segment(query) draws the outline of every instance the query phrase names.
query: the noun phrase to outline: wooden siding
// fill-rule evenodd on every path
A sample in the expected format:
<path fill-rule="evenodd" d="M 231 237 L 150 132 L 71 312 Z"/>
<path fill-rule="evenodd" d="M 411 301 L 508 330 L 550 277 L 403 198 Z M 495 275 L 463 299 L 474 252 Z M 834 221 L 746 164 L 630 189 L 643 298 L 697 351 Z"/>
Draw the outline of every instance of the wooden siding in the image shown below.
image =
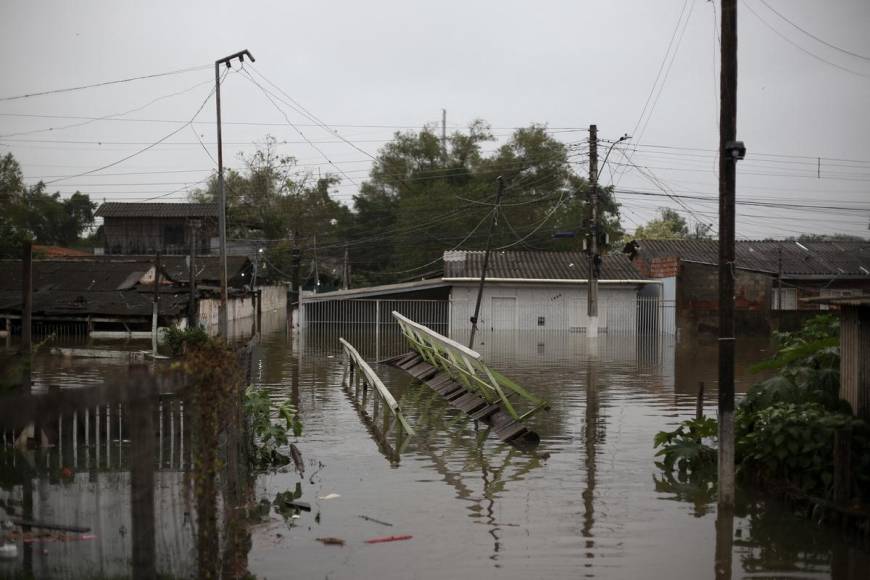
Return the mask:
<path fill-rule="evenodd" d="M 120 218 L 104 217 L 103 231 L 105 239 L 105 253 L 119 255 L 149 255 L 160 251 L 165 254 L 189 254 L 189 231 L 186 218 Z M 205 254 L 209 253 L 210 238 L 217 235 L 217 228 L 214 220 L 204 220 L 197 234 L 197 251 Z M 181 240 L 167 239 L 167 228 L 180 228 Z"/>
<path fill-rule="evenodd" d="M 841 327 L 840 331 L 841 351 L 841 375 L 840 398 L 849 402 L 855 414 L 870 421 L 870 306 L 841 306 Z"/>

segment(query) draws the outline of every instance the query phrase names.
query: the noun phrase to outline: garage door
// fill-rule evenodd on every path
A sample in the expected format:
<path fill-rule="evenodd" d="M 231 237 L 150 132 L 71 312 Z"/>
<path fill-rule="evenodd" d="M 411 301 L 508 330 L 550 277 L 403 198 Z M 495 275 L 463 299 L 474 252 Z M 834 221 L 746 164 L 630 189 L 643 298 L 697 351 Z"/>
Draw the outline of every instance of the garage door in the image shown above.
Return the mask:
<path fill-rule="evenodd" d="M 510 330 L 516 328 L 516 297 L 492 297 L 491 302 L 491 310 L 492 314 L 490 318 L 491 326 L 491 330 Z"/>

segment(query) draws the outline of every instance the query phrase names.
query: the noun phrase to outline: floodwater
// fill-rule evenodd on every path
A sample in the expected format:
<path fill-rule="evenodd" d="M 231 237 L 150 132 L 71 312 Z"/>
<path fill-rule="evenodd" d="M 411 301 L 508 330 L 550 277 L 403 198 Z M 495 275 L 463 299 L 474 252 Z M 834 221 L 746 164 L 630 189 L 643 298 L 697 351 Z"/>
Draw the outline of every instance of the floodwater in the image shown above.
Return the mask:
<path fill-rule="evenodd" d="M 715 578 L 719 543 L 719 578 L 867 578 L 870 554 L 835 530 L 795 516 L 773 502 L 741 497 L 731 531 L 717 535 L 715 491 L 689 490 L 663 480 L 654 463 L 653 435 L 694 415 L 698 384 L 705 383 L 705 412 L 715 414 L 716 344 L 681 344 L 644 337 L 599 337 L 559 333 L 483 333 L 476 347 L 490 365 L 550 402 L 550 410 L 532 417 L 531 426 L 542 438 L 536 451 L 522 451 L 501 442 L 403 372 L 380 364 L 374 367 L 399 402 L 417 435 L 400 442 L 393 428 L 384 436 L 341 386 L 343 369 L 338 336 L 349 339 L 369 362 L 397 354 L 406 348 L 394 330 L 379 335 L 353 328 L 310 329 L 297 336 L 280 327 L 266 336 L 255 351 L 253 381 L 278 401 L 291 401 L 301 413 L 305 431 L 295 442 L 304 459 L 304 473 L 289 469 L 253 479 L 252 498 L 266 508 L 248 529 L 242 566 L 258 578 L 578 578 Z M 25 577 L 29 568 L 40 578 L 129 576 L 133 559 L 135 495 L 130 489 L 131 437 L 121 406 L 98 407 L 108 438 L 56 446 L 35 462 L 0 465 L 0 510 L 25 503 L 25 480 L 30 480 L 34 516 L 91 526 L 94 540 L 39 544 L 29 550 L 30 563 L 0 560 L 0 577 Z M 192 577 L 197 567 L 192 517 L 183 475 L 191 463 L 183 403 L 164 396 L 158 404 L 159 441 L 155 451 L 155 555 L 157 572 L 175 577 Z M 85 365 L 45 358 L 33 365 L 38 384 L 67 386 L 116 376 L 114 366 L 92 360 Z M 757 380 L 748 367 L 770 353 L 767 342 L 738 342 L 738 391 Z M 284 491 L 311 505 L 311 511 L 281 511 L 269 506 Z M 370 544 L 365 541 L 383 536 L 412 536 L 407 540 Z M 340 538 L 344 545 L 326 545 L 317 538 Z M 28 468 L 37 474 L 35 481 L 21 474 Z M 61 471 L 67 465 L 82 465 L 71 472 Z"/>

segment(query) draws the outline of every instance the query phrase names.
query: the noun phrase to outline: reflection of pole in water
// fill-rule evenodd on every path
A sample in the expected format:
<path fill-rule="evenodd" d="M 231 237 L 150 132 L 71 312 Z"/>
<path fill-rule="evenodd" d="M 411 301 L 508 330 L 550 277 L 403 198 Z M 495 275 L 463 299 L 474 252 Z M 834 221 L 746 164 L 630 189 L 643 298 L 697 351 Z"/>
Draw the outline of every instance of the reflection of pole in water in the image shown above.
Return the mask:
<path fill-rule="evenodd" d="M 733 525 L 734 519 L 734 514 L 733 507 L 729 505 L 727 506 L 720 503 L 718 507 L 716 525 L 715 566 L 715 576 L 716 580 L 730 580 L 732 576 Z"/>
<path fill-rule="evenodd" d="M 598 442 L 598 426 L 600 407 L 597 379 L 597 368 L 596 361 L 590 360 L 587 365 L 586 386 L 586 404 L 584 434 L 584 447 L 585 455 L 584 464 L 586 472 L 586 487 L 582 493 L 584 508 L 582 535 L 586 538 L 587 558 L 593 558 L 594 554 L 590 551 L 594 548 L 592 529 L 594 522 L 594 497 L 596 481 L 596 450 Z"/>
<path fill-rule="evenodd" d="M 131 510 L 133 579 L 155 579 L 155 559 L 156 553 L 155 540 L 154 485 L 155 443 L 154 438 L 154 402 L 149 393 L 144 399 L 128 406 L 130 435 L 134 456 L 130 462 L 130 488 Z M 153 382 L 139 385 L 143 387 L 153 386 Z"/>

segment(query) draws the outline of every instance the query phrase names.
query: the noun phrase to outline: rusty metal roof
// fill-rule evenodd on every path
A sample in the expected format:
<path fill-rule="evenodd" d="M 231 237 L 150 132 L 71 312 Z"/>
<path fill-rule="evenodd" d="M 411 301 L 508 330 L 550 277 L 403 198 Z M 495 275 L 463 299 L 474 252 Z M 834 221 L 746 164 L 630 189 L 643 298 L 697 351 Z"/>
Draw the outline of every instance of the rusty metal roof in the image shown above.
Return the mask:
<path fill-rule="evenodd" d="M 790 278 L 870 278 L 870 241 L 808 241 L 804 242 L 788 241 L 754 241 L 740 240 L 735 243 L 736 263 L 737 268 L 773 273 L 778 273 L 781 258 L 783 277 Z M 678 257 L 683 260 L 712 264 L 718 264 L 718 240 L 637 240 L 640 246 L 638 256 L 646 260 L 663 257 Z"/>
<path fill-rule="evenodd" d="M 218 205 L 214 203 L 138 203 L 116 202 L 105 202 L 97 209 L 95 216 L 99 217 L 120 218 L 138 217 L 149 218 L 175 218 L 218 217 Z"/>
<path fill-rule="evenodd" d="M 487 277 L 495 278 L 549 280 L 584 280 L 589 278 L 589 257 L 581 251 L 561 252 L 535 251 L 491 251 Z M 480 277 L 484 256 L 484 251 L 449 251 L 444 253 L 444 279 L 455 278 Z M 603 257 L 600 280 L 642 280 L 641 275 L 624 254 L 615 253 Z"/>

